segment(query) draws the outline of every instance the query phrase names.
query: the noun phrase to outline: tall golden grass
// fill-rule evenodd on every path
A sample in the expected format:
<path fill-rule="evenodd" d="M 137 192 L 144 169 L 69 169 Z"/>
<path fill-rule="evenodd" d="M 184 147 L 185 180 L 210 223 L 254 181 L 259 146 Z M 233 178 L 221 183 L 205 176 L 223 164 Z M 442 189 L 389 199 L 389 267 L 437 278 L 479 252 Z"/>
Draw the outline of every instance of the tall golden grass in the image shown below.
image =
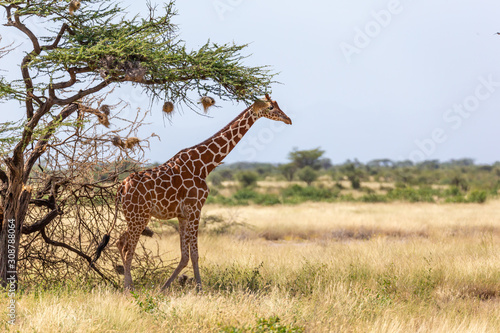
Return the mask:
<path fill-rule="evenodd" d="M 47 290 L 31 290 L 17 295 L 17 322 L 15 326 L 3 325 L 6 330 L 26 332 L 144 332 L 148 331 L 189 332 L 307 332 L 500 332 L 500 201 L 491 201 L 485 204 L 412 204 L 310 203 L 297 206 L 247 207 L 229 208 L 208 205 L 204 210 L 204 216 L 217 215 L 246 223 L 221 234 L 206 231 L 200 235 L 201 269 L 204 291 L 196 294 L 194 284 L 176 285 L 165 294 L 160 294 L 155 287 L 140 288 L 130 295 L 102 286 L 67 285 Z M 166 227 L 156 227 L 166 260 L 179 260 L 179 236 Z M 8 298 L 4 294 L 2 314 L 6 319 Z M 279 322 L 274 325 L 261 323 L 272 322 L 278 316 Z M 188 268 L 184 273 L 193 276 Z"/>

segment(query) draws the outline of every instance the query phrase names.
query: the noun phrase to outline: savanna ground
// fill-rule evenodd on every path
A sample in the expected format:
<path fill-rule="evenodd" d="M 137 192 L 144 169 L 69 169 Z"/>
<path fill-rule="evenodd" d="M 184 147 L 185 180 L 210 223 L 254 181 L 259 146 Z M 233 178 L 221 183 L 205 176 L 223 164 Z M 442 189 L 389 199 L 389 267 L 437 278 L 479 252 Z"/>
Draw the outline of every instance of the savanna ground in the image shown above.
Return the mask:
<path fill-rule="evenodd" d="M 158 293 L 157 285 L 165 281 L 157 281 L 145 286 L 138 286 L 132 295 L 106 286 L 68 285 L 46 289 L 19 290 L 17 297 L 17 319 L 14 327 L 4 323 L 3 330 L 26 332 L 293 332 L 500 332 L 500 200 L 490 200 L 483 204 L 409 203 L 303 203 L 299 205 L 249 206 L 229 207 L 208 204 L 204 209 L 204 220 L 213 222 L 200 235 L 200 264 L 204 291 L 198 294 L 190 280 L 183 286 L 178 282 L 165 294 Z M 165 259 L 175 261 L 180 258 L 178 235 L 170 226 L 152 223 L 157 235 L 148 242 L 153 246 L 158 243 Z M 8 318 L 5 305 L 1 310 L 3 318 Z M 9 298 L 4 294 L 2 303 L 6 305 Z M 192 277 L 192 270 L 186 269 L 184 273 Z"/>

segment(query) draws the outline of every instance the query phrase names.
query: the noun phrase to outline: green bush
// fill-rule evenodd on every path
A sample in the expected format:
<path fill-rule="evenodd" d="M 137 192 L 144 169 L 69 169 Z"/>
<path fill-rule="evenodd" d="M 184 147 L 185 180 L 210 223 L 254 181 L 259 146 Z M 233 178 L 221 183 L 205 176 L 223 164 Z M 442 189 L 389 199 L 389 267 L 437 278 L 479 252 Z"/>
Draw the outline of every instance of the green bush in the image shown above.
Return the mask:
<path fill-rule="evenodd" d="M 486 201 L 487 197 L 487 192 L 483 190 L 474 190 L 470 192 L 467 197 L 467 202 L 476 203 L 483 203 Z"/>
<path fill-rule="evenodd" d="M 260 194 L 254 199 L 254 203 L 260 205 L 270 206 L 272 205 L 281 204 L 281 200 L 280 200 L 279 196 L 278 196 L 274 194 Z"/>
<path fill-rule="evenodd" d="M 298 203 L 306 201 L 332 201 L 338 197 L 339 193 L 338 189 L 335 190 L 327 188 L 320 188 L 312 186 L 307 187 L 303 187 L 298 185 L 292 185 L 282 190 L 281 193 L 284 203 Z"/>
<path fill-rule="evenodd" d="M 251 200 L 256 198 L 257 196 L 258 198 L 258 193 L 253 190 L 249 188 L 245 188 L 238 190 L 233 196 L 234 199 L 239 200 Z"/>
<path fill-rule="evenodd" d="M 351 183 L 352 188 L 355 189 L 359 189 L 361 186 L 361 182 L 359 177 L 357 176 L 350 176 L 349 179 Z"/>
<path fill-rule="evenodd" d="M 257 185 L 258 175 L 256 172 L 250 171 L 242 171 L 238 173 L 236 178 L 237 178 L 240 184 L 243 188 L 247 188 L 256 186 Z"/>
<path fill-rule="evenodd" d="M 316 181 L 318 177 L 318 173 L 312 167 L 308 166 L 305 167 L 298 171 L 297 175 L 300 180 L 305 182 L 309 187 L 315 181 Z"/>
<path fill-rule="evenodd" d="M 305 331 L 305 329 L 301 327 L 291 326 L 282 324 L 279 317 L 276 316 L 268 318 L 258 318 L 256 326 L 252 327 L 252 326 L 240 328 L 232 326 L 222 328 L 221 332 L 228 333 L 241 333 L 245 332 L 262 333 L 274 332 L 275 333 L 301 333 Z"/>
<path fill-rule="evenodd" d="M 411 187 L 406 187 L 402 188 L 398 187 L 391 190 L 387 193 L 387 198 L 391 200 L 399 200 L 413 202 L 435 202 L 434 195 L 439 195 L 439 191 L 433 189 L 429 187 L 421 188 L 416 189 Z"/>
<path fill-rule="evenodd" d="M 387 202 L 388 200 L 386 195 L 380 195 L 372 193 L 368 193 L 370 194 L 363 195 L 360 199 L 361 202 L 373 203 L 382 202 Z"/>

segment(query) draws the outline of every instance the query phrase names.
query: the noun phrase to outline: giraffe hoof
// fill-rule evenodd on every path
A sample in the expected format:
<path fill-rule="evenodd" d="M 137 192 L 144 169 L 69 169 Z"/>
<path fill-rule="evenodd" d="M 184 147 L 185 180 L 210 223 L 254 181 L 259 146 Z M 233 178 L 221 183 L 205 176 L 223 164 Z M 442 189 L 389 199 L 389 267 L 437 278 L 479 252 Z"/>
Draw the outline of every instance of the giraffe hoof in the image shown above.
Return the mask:
<path fill-rule="evenodd" d="M 187 276 L 183 274 L 178 276 L 178 281 L 181 286 L 184 287 L 186 283 L 188 280 L 188 276 Z"/>

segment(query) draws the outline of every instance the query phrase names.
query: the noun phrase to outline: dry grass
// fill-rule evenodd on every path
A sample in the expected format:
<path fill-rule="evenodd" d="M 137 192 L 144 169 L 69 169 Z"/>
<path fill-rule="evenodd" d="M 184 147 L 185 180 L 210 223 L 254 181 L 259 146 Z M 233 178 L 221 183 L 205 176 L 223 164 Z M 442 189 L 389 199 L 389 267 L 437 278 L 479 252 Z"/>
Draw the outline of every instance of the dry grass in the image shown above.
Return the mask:
<path fill-rule="evenodd" d="M 205 207 L 205 215 L 236 215 L 251 227 L 235 229 L 223 235 L 206 234 L 200 236 L 201 266 L 205 292 L 197 294 L 191 284 L 183 288 L 177 284 L 164 296 L 151 288 L 138 290 L 136 294 L 130 295 L 104 288 L 81 291 L 75 285 L 19 295 L 17 312 L 19 320 L 12 330 L 42 332 L 131 332 L 157 331 L 178 332 L 260 332 L 258 320 L 279 316 L 284 332 L 303 329 L 309 332 L 500 332 L 500 201 L 493 201 L 483 205 L 469 204 L 359 204 L 355 203 L 307 204 L 298 206 L 242 207 L 231 209 L 215 206 Z M 179 258 L 178 235 L 164 231 L 161 237 L 162 250 L 167 253 L 165 260 Z"/>

